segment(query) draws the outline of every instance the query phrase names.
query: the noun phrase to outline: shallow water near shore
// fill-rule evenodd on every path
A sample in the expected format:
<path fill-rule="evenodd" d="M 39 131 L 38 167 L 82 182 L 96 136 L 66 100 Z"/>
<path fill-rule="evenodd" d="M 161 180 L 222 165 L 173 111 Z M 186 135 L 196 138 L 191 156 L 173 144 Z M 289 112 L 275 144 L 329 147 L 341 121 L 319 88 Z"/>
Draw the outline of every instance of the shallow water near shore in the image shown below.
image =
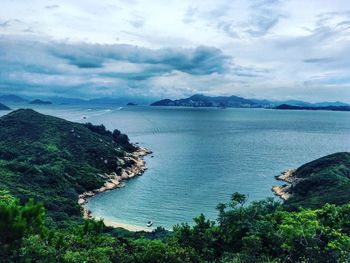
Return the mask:
<path fill-rule="evenodd" d="M 155 227 L 159 225 L 170 229 L 175 223 L 186 222 L 191 223 L 193 217 L 202 213 L 212 219 L 216 218 L 217 213 L 215 208 L 218 203 L 228 201 L 232 193 L 237 191 L 249 195 L 249 201 L 272 197 L 271 186 L 282 183 L 275 180 L 274 176 L 287 169 L 297 167 L 316 158 L 339 151 L 350 151 L 350 112 L 312 111 L 285 111 L 257 109 L 169 108 L 147 107 L 125 107 L 121 108 L 114 106 L 84 106 L 78 107 L 53 105 L 34 108 L 40 112 L 61 117 L 72 121 L 102 123 L 109 129 L 117 128 L 128 134 L 132 142 L 137 142 L 143 147 L 151 149 L 154 153 L 145 158 L 148 170 L 141 176 L 126 182 L 126 187 L 99 194 L 89 200 L 88 207 L 94 216 L 101 217 L 123 224 L 144 227 L 147 221 L 152 220 Z"/>

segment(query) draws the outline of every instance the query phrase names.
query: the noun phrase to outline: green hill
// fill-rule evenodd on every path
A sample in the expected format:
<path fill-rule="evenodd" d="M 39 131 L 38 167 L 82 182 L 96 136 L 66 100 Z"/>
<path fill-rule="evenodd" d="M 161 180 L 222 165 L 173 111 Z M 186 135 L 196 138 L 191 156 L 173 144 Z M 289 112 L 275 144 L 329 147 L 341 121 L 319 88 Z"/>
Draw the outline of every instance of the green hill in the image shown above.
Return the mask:
<path fill-rule="evenodd" d="M 21 109 L 10 113 L 0 118 L 0 188 L 9 190 L 11 194 L 20 199 L 21 203 L 26 202 L 29 198 L 33 198 L 44 203 L 50 217 L 56 221 L 62 221 L 68 218 L 81 218 L 81 207 L 77 204 L 78 194 L 101 187 L 105 181 L 99 174 L 115 172 L 131 164 L 124 161 L 125 155 L 135 150 L 134 146 L 129 143 L 127 137 L 116 130 L 113 134 L 105 130 L 104 126 L 96 126 L 89 124 L 84 125 L 41 114 L 29 109 Z"/>
<path fill-rule="evenodd" d="M 295 178 L 295 182 L 290 189 L 291 197 L 284 204 L 294 208 L 300 206 L 305 207 L 316 208 L 320 207 L 326 203 L 337 204 L 345 204 L 350 202 L 350 153 L 346 152 L 342 152 L 329 155 L 318 159 L 303 165 L 296 170 L 293 175 Z"/>

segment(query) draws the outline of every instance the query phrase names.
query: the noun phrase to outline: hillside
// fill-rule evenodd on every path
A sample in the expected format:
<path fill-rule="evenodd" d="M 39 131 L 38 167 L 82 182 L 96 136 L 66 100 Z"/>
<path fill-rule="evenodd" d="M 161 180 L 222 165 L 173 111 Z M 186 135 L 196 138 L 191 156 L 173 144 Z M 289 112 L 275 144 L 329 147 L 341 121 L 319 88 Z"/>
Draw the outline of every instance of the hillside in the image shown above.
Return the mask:
<path fill-rule="evenodd" d="M 286 207 L 295 208 L 301 206 L 303 207 L 316 208 L 320 207 L 327 203 L 340 205 L 341 204 L 346 204 L 350 202 L 350 153 L 344 152 L 342 153 L 336 153 L 318 159 L 303 165 L 297 169 L 286 178 L 278 178 L 285 181 L 291 182 L 291 186 L 286 186 L 283 191 L 289 194 L 290 196 L 285 202 Z"/>
<path fill-rule="evenodd" d="M 84 125 L 41 114 L 29 109 L 21 109 L 10 113 L 0 118 L 0 189 L 8 190 L 23 203 L 31 198 L 44 202 L 46 208 L 51 219 L 58 221 L 81 217 L 81 207 L 77 204 L 79 194 L 102 187 L 106 179 L 101 174 L 119 173 L 125 168 L 133 164 L 126 156 L 130 156 L 136 149 L 129 141 L 127 136 L 116 130 L 112 133 L 105 130 L 104 126 Z"/>
<path fill-rule="evenodd" d="M 0 104 L 0 110 L 10 110 L 12 109 L 7 106 L 1 103 Z"/>

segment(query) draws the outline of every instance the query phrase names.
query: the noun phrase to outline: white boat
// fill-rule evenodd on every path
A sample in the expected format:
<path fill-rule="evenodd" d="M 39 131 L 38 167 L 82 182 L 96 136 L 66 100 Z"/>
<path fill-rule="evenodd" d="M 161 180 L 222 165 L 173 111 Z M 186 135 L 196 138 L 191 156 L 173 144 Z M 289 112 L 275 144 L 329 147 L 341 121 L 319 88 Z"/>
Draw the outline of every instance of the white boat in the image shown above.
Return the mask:
<path fill-rule="evenodd" d="M 146 223 L 147 227 L 151 227 L 153 224 L 153 222 L 152 221 L 148 221 L 147 225 Z"/>

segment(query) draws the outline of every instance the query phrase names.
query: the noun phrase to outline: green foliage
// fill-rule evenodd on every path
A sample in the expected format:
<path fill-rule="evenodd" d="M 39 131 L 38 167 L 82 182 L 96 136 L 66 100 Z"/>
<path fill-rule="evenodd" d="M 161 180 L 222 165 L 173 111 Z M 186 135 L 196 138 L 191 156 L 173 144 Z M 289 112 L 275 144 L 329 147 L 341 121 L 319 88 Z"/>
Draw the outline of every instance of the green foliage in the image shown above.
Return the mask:
<path fill-rule="evenodd" d="M 232 198 L 229 203 L 219 205 L 218 223 L 206 219 L 203 214 L 194 219 L 195 225 L 182 224 L 175 226 L 173 234 L 169 235 L 162 241 L 158 239 L 153 240 L 136 235 L 127 237 L 114 237 L 106 230 L 102 221 L 85 220 L 83 224 L 72 225 L 66 228 L 60 229 L 45 226 L 45 214 L 43 206 L 30 200 L 24 206 L 20 206 L 17 200 L 12 197 L 5 191 L 0 191 L 1 198 L 0 213 L 0 262 L 139 262 L 271 262 L 350 262 L 350 204 L 339 206 L 328 204 L 317 210 L 307 209 L 292 212 L 284 210 L 281 204 L 269 199 L 252 203 L 246 206 L 240 204 L 247 198 L 236 193 L 232 196 L 241 198 Z M 162 228 L 158 230 L 159 234 L 163 232 Z"/>
<path fill-rule="evenodd" d="M 45 229 L 43 225 L 45 216 L 45 212 L 42 205 L 34 202 L 33 200 L 29 200 L 24 206 L 19 206 L 18 201 L 9 195 L 7 191 L 0 191 L 0 234 L 0 258 L 2 262 L 17 258 L 18 254 L 14 252 L 21 246 L 23 238 L 32 234 L 43 234 Z"/>

